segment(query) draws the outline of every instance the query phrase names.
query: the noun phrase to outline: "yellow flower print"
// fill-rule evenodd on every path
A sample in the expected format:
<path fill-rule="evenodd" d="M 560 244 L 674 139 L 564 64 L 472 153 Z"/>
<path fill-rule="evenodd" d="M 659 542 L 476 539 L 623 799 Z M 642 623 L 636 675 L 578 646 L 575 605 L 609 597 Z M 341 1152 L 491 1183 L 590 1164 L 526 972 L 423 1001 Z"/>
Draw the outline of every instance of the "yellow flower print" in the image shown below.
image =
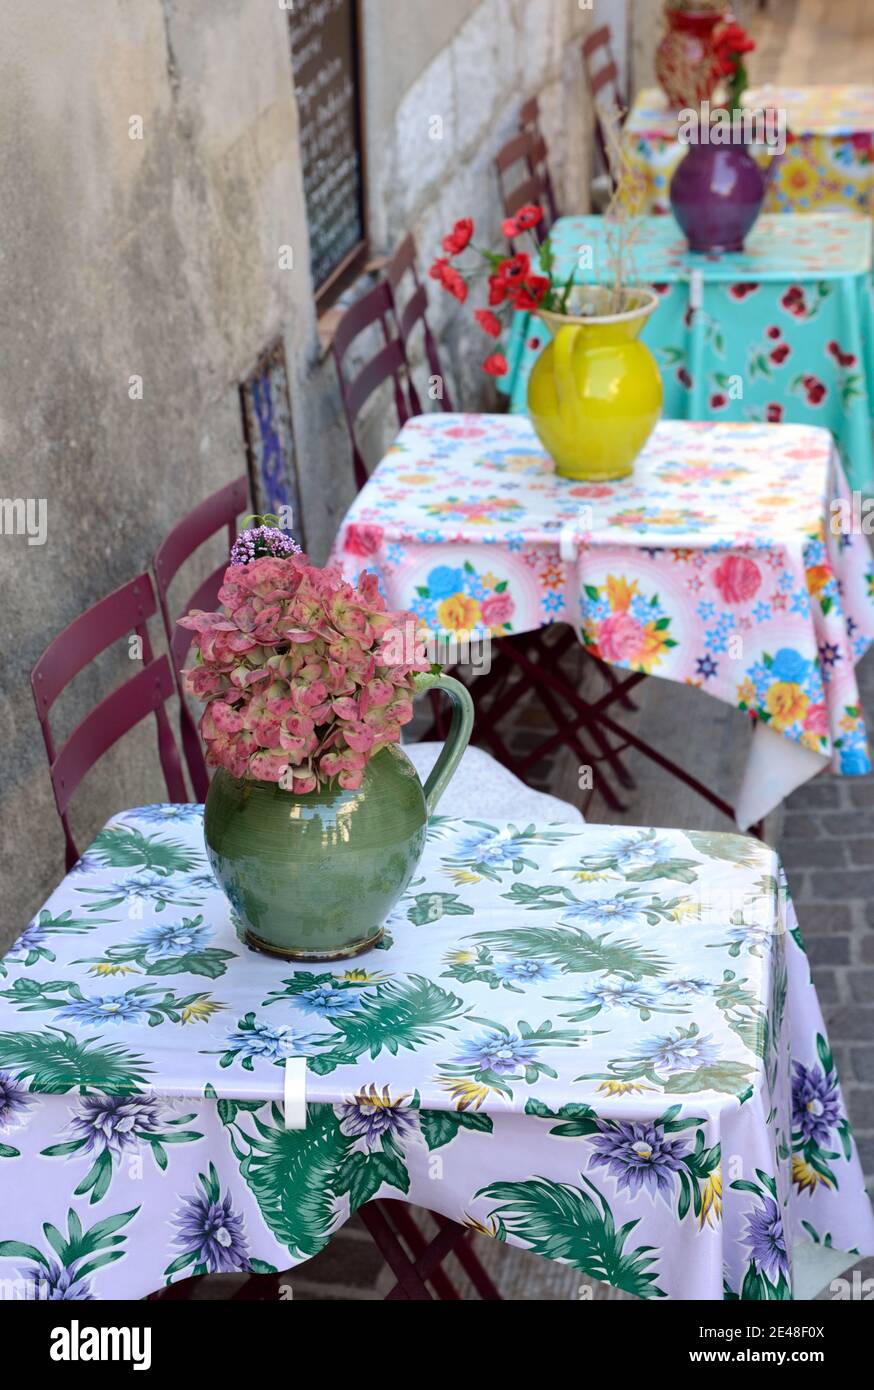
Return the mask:
<path fill-rule="evenodd" d="M 701 904 L 692 898 L 683 898 L 676 905 L 672 911 L 671 915 L 674 921 L 681 922 L 687 920 L 700 920 Z"/>
<path fill-rule="evenodd" d="M 467 1228 L 475 1233 L 495 1238 L 497 1234 L 497 1224 L 494 1218 L 489 1218 L 488 1225 L 477 1219 L 465 1214 L 462 1223 Z"/>
<path fill-rule="evenodd" d="M 442 1081 L 443 1088 L 450 1092 L 456 1109 L 463 1111 L 470 1109 L 479 1109 L 488 1097 L 489 1087 L 470 1080 Z"/>
<path fill-rule="evenodd" d="M 818 1172 L 797 1153 L 792 1159 L 792 1179 L 800 1193 L 806 1190 L 813 1194 L 817 1186 L 821 1184 L 828 1188 L 832 1186 L 828 1179 Z"/>
<path fill-rule="evenodd" d="M 368 984 L 375 983 L 386 978 L 383 972 L 372 972 L 362 968 L 358 968 L 348 970 L 344 972 L 343 979 L 351 983 Z"/>
<path fill-rule="evenodd" d="M 657 1088 L 636 1082 L 615 1080 L 602 1081 L 597 1089 L 610 1096 L 617 1096 L 655 1090 Z"/>
<path fill-rule="evenodd" d="M 469 870 L 459 868 L 447 871 L 451 880 L 455 886 L 460 886 L 479 883 L 481 880 L 481 876 Z"/>
<path fill-rule="evenodd" d="M 446 954 L 444 958 L 444 962 L 449 965 L 464 965 L 473 963 L 476 957 L 474 951 L 461 949 Z"/>
<path fill-rule="evenodd" d="M 438 620 L 444 629 L 452 631 L 468 631 L 476 627 L 481 617 L 480 602 L 459 592 L 440 602 L 437 611 Z"/>
<path fill-rule="evenodd" d="M 630 584 L 623 576 L 617 577 L 608 574 L 606 589 L 609 604 L 612 612 L 627 611 L 630 606 L 632 599 L 638 592 L 638 581 L 634 580 Z"/>
<path fill-rule="evenodd" d="M 701 1189 L 701 1210 L 699 1216 L 699 1229 L 703 1229 L 705 1223 L 712 1228 L 719 1222 L 722 1212 L 722 1179 L 721 1168 L 717 1167 L 706 1180 Z"/>
<path fill-rule="evenodd" d="M 846 714 L 839 720 L 840 728 L 847 732 L 853 732 L 858 728 L 860 721 L 858 716 Z"/>
<path fill-rule="evenodd" d="M 640 669 L 647 671 L 659 663 L 664 652 L 669 649 L 667 644 L 671 634 L 667 631 L 656 627 L 655 620 L 646 624 L 644 630 L 645 638 L 644 643 L 637 657 L 636 662 Z"/>
<path fill-rule="evenodd" d="M 803 199 L 811 196 L 816 189 L 817 183 L 817 176 L 815 171 L 809 163 L 802 158 L 796 156 L 783 163 L 778 175 L 780 185 L 793 199 Z"/>
<path fill-rule="evenodd" d="M 754 705 L 756 701 L 756 691 L 755 686 L 749 678 L 745 678 L 737 687 L 737 699 L 739 704 Z"/>
<path fill-rule="evenodd" d="M 776 731 L 781 732 L 796 722 L 802 720 L 807 711 L 810 701 L 796 682 L 777 681 L 772 684 L 768 690 L 765 703 L 768 711 L 771 715 L 771 725 Z"/>
<path fill-rule="evenodd" d="M 817 596 L 833 576 L 832 568 L 828 565 L 817 565 L 809 568 L 806 572 L 806 578 L 808 590 L 813 596 Z"/>
<path fill-rule="evenodd" d="M 407 473 L 398 475 L 397 480 L 402 483 L 413 486 L 422 485 L 426 485 L 432 481 L 431 475 L 423 473 Z"/>
<path fill-rule="evenodd" d="M 140 973 L 131 965 L 109 961 L 100 961 L 92 965 L 88 973 L 102 977 L 135 973 Z"/>
<path fill-rule="evenodd" d="M 211 1015 L 225 1006 L 212 1001 L 207 998 L 203 998 L 183 1007 L 181 1014 L 181 1020 L 183 1024 L 207 1021 Z"/>
<path fill-rule="evenodd" d="M 354 1104 L 362 1110 L 373 1110 L 377 1111 L 394 1110 L 402 1108 L 409 1097 L 408 1093 L 392 1098 L 387 1085 L 383 1087 L 381 1095 L 372 1081 L 368 1086 L 363 1086 L 354 1097 Z"/>

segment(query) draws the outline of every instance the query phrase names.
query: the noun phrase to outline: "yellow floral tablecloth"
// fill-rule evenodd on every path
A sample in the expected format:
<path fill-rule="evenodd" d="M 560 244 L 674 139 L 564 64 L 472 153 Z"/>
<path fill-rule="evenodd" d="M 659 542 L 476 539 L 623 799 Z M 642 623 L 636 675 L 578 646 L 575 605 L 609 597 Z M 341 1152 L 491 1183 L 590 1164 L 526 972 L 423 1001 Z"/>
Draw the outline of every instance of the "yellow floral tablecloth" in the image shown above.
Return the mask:
<path fill-rule="evenodd" d="M 752 89 L 745 95 L 745 106 L 785 110 L 789 136 L 786 151 L 778 166 L 765 203 L 765 211 L 817 211 L 854 209 L 868 213 L 874 212 L 874 85 L 820 84 L 798 87 L 765 86 Z M 669 107 L 666 97 L 657 88 L 643 89 L 631 109 L 625 127 L 627 146 L 636 166 L 644 173 L 647 186 L 647 210 L 654 213 L 669 212 L 669 182 L 686 148 L 677 141 L 677 113 Z"/>

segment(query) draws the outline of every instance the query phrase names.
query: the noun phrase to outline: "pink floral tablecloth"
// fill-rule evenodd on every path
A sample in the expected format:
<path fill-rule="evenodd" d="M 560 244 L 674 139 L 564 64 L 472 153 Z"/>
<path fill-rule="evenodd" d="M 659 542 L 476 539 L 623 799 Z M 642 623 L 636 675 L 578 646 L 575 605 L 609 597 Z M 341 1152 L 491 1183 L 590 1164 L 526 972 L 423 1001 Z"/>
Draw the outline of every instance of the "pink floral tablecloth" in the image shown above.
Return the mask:
<path fill-rule="evenodd" d="M 741 824 L 753 824 L 796 785 L 828 766 L 849 776 L 872 770 L 855 674 L 856 663 L 874 638 L 874 568 L 866 535 L 831 533 L 832 502 L 849 496 L 828 430 L 810 426 L 668 421 L 660 423 L 629 478 L 612 484 L 582 484 L 557 477 L 528 420 L 519 416 L 435 414 L 410 420 L 351 508 L 338 533 L 332 557 L 350 578 L 374 569 L 391 604 L 412 609 L 431 632 L 509 635 L 568 621 L 592 653 L 619 667 L 693 685 L 751 715 L 757 728 L 737 816 Z"/>

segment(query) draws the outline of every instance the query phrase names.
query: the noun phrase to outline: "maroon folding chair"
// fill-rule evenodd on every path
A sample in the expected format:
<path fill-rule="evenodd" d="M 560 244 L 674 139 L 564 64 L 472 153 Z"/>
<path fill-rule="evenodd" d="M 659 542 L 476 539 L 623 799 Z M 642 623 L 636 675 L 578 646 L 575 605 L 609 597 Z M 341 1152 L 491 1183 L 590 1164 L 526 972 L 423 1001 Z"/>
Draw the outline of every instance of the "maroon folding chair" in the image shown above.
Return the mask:
<path fill-rule="evenodd" d="M 408 402 L 409 372 L 403 341 L 396 333 L 397 315 L 391 286 L 387 280 L 382 280 L 345 310 L 331 342 L 352 451 L 355 482 L 359 490 L 367 481 L 368 473 L 356 432 L 357 419 L 363 407 L 377 389 L 388 382 L 392 382 L 394 403 L 399 427 L 406 423 L 412 413 Z M 355 373 L 351 380 L 347 380 L 345 360 L 353 344 L 369 329 L 382 341 L 379 349 Z"/>
<path fill-rule="evenodd" d="M 542 179 L 545 201 L 544 213 L 548 218 L 548 226 L 552 226 L 559 216 L 558 206 L 550 170 L 547 144 L 540 125 L 539 99 L 535 96 L 529 99 L 521 108 L 519 118 L 519 131 L 530 135 L 532 140 L 531 155 L 531 171 Z"/>
<path fill-rule="evenodd" d="M 213 535 L 226 528 L 229 550 L 237 535 L 237 518 L 249 508 L 248 478 L 243 475 L 206 499 L 171 530 L 156 552 L 153 561 L 158 597 L 169 649 L 172 668 L 179 695 L 179 722 L 181 743 L 195 796 L 198 801 L 204 802 L 209 784 L 209 776 L 199 735 L 183 690 L 181 672 L 187 660 L 193 634 L 177 624 L 177 618 L 171 615 L 168 595 L 173 579 L 186 561 Z M 200 584 L 187 603 L 177 612 L 180 616 L 196 608 L 211 612 L 218 607 L 218 592 L 228 562 L 226 558 Z"/>
<path fill-rule="evenodd" d="M 383 271 L 391 290 L 395 307 L 395 317 L 399 336 L 408 362 L 412 355 L 410 348 L 417 326 L 421 323 L 425 356 L 431 377 L 440 379 L 441 393 L 437 398 L 440 409 L 449 413 L 453 408 L 450 398 L 445 375 L 442 369 L 436 341 L 427 320 L 427 290 L 417 273 L 415 241 L 409 232 L 403 239 Z M 422 413 L 421 400 L 408 369 L 409 398 L 412 414 Z M 404 293 L 409 284 L 409 294 Z"/>
<path fill-rule="evenodd" d="M 603 109 L 614 110 L 620 125 L 624 119 L 627 104 L 619 85 L 619 69 L 613 55 L 610 25 L 605 23 L 583 41 L 581 48 L 584 69 L 594 112 L 596 141 L 603 168 L 613 183 L 613 173 L 610 165 L 609 148 L 602 117 Z"/>
<path fill-rule="evenodd" d="M 543 168 L 537 166 L 538 140 L 529 130 L 523 130 L 503 145 L 494 160 L 505 217 L 513 217 L 524 205 L 537 204 L 543 208 L 544 216 L 533 230 L 538 245 L 545 240 L 551 226 L 549 196 Z"/>
<path fill-rule="evenodd" d="M 171 803 L 188 802 L 188 795 L 165 704 L 176 693 L 168 656 L 154 657 L 146 623 L 158 610 L 150 576 L 144 572 L 90 607 L 55 638 L 32 669 L 31 684 L 48 757 L 53 793 L 65 836 L 65 865 L 68 872 L 80 858 L 67 817 L 71 799 L 86 773 L 121 737 L 150 714 L 155 714 L 159 757 Z M 50 728 L 49 714 L 59 694 L 85 666 L 122 638 L 134 632 L 141 641 L 142 669 L 105 697 L 81 721 L 58 750 Z"/>

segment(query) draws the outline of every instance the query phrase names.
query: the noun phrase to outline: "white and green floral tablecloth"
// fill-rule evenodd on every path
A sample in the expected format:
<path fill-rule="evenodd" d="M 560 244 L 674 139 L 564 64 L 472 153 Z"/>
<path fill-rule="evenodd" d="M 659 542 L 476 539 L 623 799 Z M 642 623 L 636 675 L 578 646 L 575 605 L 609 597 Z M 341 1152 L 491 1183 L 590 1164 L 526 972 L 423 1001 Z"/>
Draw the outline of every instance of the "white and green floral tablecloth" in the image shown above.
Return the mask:
<path fill-rule="evenodd" d="M 762 843 L 737 836 L 596 826 L 500 826 L 435 818 L 420 871 L 389 921 L 385 944 L 344 968 L 301 967 L 252 953 L 242 944 L 203 854 L 201 807 L 152 806 L 126 812 L 110 822 L 3 961 L 0 999 L 0 1287 L 11 1297 L 132 1299 L 197 1272 L 285 1269 L 319 1252 L 354 1209 L 375 1196 L 405 1198 L 644 1297 L 782 1299 L 793 1296 L 793 1273 L 817 1254 L 834 1274 L 842 1251 L 874 1253 L 874 1225 L 800 935 L 776 858 Z M 286 1058 L 307 1057 L 307 1128 L 286 1129 L 282 1106 Z"/>

